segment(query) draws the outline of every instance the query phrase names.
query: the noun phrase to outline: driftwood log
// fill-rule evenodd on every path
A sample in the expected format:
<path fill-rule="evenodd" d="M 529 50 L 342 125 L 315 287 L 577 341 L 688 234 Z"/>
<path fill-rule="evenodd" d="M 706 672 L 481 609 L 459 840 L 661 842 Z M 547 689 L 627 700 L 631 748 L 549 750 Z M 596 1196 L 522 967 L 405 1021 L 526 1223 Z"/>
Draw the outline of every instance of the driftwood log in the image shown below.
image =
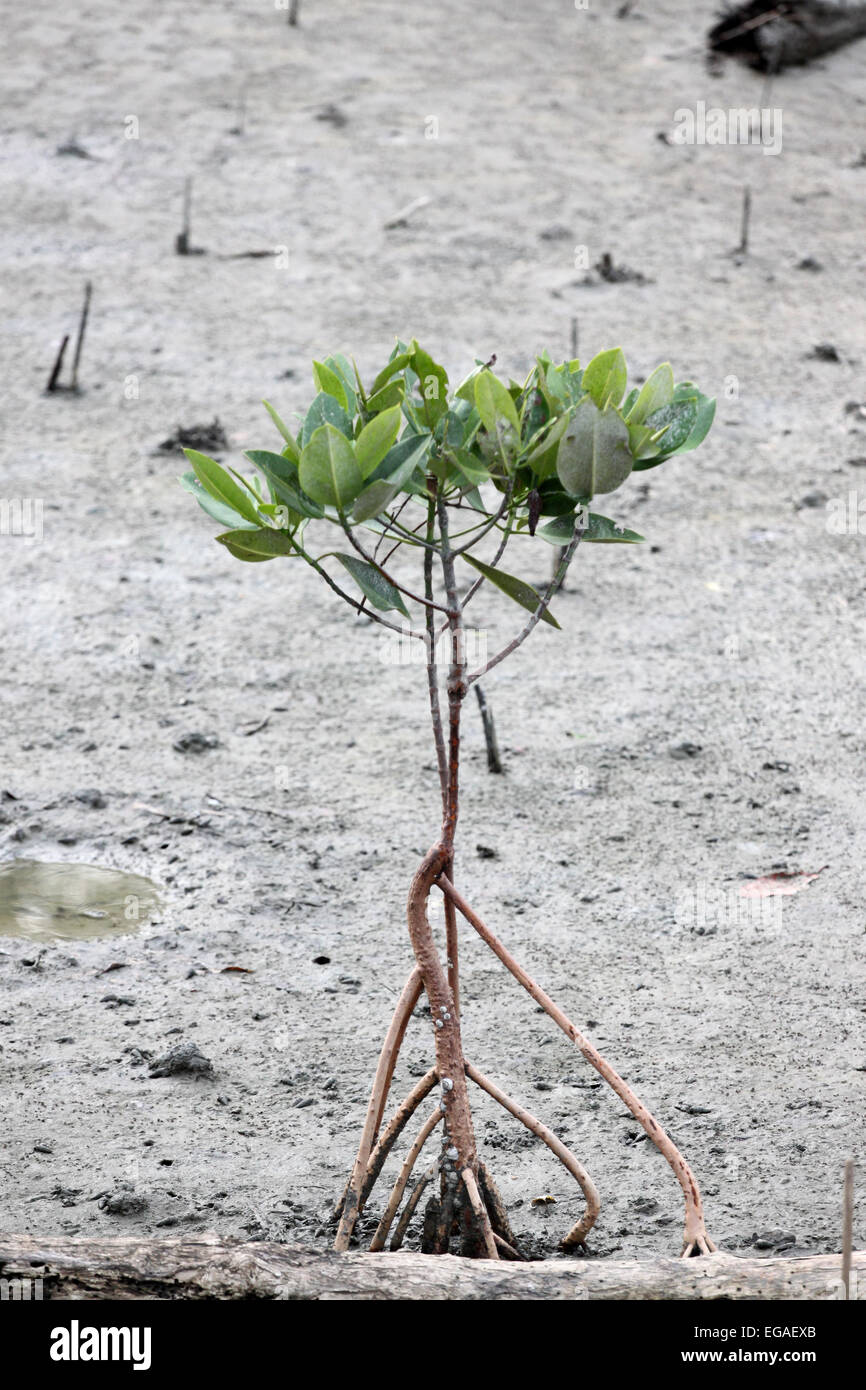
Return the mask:
<path fill-rule="evenodd" d="M 751 0 L 729 9 L 709 33 L 708 42 L 712 51 L 733 56 L 766 73 L 776 73 L 787 67 L 805 64 L 866 35 L 866 4 L 828 3 L 824 0 Z"/>
<path fill-rule="evenodd" d="M 827 1300 L 844 1298 L 840 1256 L 828 1255 L 798 1258 L 739 1258 L 721 1253 L 690 1260 L 667 1258 L 643 1261 L 557 1260 L 521 1264 L 414 1254 L 337 1253 L 274 1243 L 230 1243 L 211 1233 L 153 1239 L 128 1237 L 96 1239 L 0 1235 L 0 1274 L 4 1297 L 41 1297 L 46 1300 L 171 1299 L 394 1300 Z M 866 1251 L 852 1256 L 851 1297 L 866 1291 Z"/>

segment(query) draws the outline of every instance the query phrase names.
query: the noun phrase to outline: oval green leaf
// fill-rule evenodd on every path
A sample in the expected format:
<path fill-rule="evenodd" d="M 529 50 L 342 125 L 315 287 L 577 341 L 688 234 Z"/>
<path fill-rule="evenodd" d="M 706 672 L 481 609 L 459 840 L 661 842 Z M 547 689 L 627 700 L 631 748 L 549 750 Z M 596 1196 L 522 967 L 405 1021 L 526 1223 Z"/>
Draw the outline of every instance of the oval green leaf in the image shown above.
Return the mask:
<path fill-rule="evenodd" d="M 633 467 L 628 428 L 614 409 L 600 410 L 592 397 L 585 397 L 577 407 L 567 431 L 560 444 L 557 459 L 557 474 L 565 490 L 573 496 L 590 499 L 594 494 L 613 492 L 625 481 Z"/>
<path fill-rule="evenodd" d="M 299 470 L 300 486 L 314 501 L 326 506 L 332 506 L 345 511 L 361 490 L 363 482 L 352 445 L 339 429 L 329 423 L 316 429 L 302 452 Z"/>
<path fill-rule="evenodd" d="M 335 556 L 346 569 L 372 605 L 380 611 L 398 611 L 409 619 L 410 615 L 398 590 L 380 571 L 358 557 L 336 552 Z"/>
<path fill-rule="evenodd" d="M 465 552 L 462 558 L 510 598 L 531 613 L 536 613 L 542 598 L 533 587 L 524 581 L 483 563 Z M 560 625 L 547 609 L 540 619 L 560 631 Z"/>

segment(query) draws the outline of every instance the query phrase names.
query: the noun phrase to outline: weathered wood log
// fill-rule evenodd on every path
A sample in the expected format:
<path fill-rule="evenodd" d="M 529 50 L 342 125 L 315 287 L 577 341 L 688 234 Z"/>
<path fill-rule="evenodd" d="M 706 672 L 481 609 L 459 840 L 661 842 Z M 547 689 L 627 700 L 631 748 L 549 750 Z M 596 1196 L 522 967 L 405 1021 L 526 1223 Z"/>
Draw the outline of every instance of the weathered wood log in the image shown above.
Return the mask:
<path fill-rule="evenodd" d="M 786 67 L 805 64 L 866 35 L 866 4 L 827 3 L 823 0 L 751 0 L 730 8 L 708 34 L 708 43 L 712 51 L 737 57 L 764 72 L 775 73 Z"/>
<path fill-rule="evenodd" d="M 239 1299 L 324 1300 L 827 1300 L 843 1298 L 840 1255 L 793 1258 L 741 1258 L 721 1253 L 686 1261 L 673 1258 L 621 1261 L 560 1259 L 520 1264 L 408 1253 L 391 1254 L 342 1253 L 271 1243 L 232 1243 L 210 1233 L 154 1239 L 127 1237 L 97 1239 L 0 1235 L 0 1276 L 4 1297 L 41 1297 L 46 1300 Z M 866 1252 L 856 1253 L 852 1259 L 851 1297 L 866 1296 Z"/>

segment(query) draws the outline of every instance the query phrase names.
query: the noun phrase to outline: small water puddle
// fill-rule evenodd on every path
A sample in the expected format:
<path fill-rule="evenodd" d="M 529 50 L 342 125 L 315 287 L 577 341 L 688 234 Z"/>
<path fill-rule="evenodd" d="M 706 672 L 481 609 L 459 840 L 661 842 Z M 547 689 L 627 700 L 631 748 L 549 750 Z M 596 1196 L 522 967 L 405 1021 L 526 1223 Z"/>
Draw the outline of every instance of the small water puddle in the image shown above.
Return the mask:
<path fill-rule="evenodd" d="M 22 937 L 34 940 L 72 939 L 76 940 L 125 935 L 138 930 L 160 907 L 156 885 L 147 878 L 116 870 L 76 863 L 48 863 L 34 860 L 16 859 L 0 865 L 0 936 Z"/>

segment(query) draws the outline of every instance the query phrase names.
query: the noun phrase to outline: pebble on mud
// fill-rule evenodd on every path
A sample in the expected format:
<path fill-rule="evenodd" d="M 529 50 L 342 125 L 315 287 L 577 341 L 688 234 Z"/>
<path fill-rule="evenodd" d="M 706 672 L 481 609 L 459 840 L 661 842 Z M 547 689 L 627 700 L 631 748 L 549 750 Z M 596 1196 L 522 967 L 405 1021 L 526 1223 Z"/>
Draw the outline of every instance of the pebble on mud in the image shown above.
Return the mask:
<path fill-rule="evenodd" d="M 173 750 L 183 754 L 191 753 L 198 754 L 220 747 L 219 740 L 215 735 L 198 732 L 191 732 L 181 736 L 172 744 Z"/>
<path fill-rule="evenodd" d="M 139 1214 L 147 1210 L 149 1205 L 148 1199 L 144 1196 L 135 1192 L 129 1184 L 121 1184 L 115 1192 L 103 1195 L 100 1199 L 98 1204 L 100 1209 L 111 1215 L 119 1215 L 123 1216 Z"/>
<path fill-rule="evenodd" d="M 150 1073 L 153 1078 L 165 1077 L 182 1074 L 211 1078 L 215 1075 L 212 1062 L 202 1054 L 194 1043 L 183 1043 L 173 1048 L 167 1053 L 150 1064 Z"/>

